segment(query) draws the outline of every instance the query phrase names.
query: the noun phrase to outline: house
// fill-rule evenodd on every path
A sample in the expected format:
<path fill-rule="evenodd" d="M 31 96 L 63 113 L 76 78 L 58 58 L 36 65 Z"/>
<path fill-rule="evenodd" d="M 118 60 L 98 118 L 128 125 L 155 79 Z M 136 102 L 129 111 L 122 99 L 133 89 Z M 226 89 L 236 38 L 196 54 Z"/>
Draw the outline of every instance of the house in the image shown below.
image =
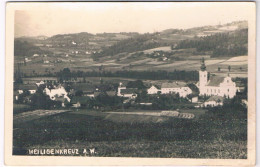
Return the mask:
<path fill-rule="evenodd" d="M 39 54 L 34 54 L 33 57 L 39 57 Z"/>
<path fill-rule="evenodd" d="M 72 107 L 79 108 L 79 107 L 83 107 L 88 105 L 88 100 L 89 98 L 85 96 L 76 96 L 74 97 L 73 97 L 71 101 Z"/>
<path fill-rule="evenodd" d="M 42 63 L 46 64 L 51 63 L 47 60 L 43 60 L 45 61 Z"/>
<path fill-rule="evenodd" d="M 202 59 L 201 69 L 199 72 L 199 81 L 198 86 L 200 93 L 200 95 L 215 96 L 219 96 L 233 98 L 236 94 L 237 90 L 236 83 L 232 81 L 231 77 L 228 74 L 226 77 L 218 76 L 210 76 L 209 81 L 208 78 L 208 72 L 206 71 L 206 67 L 204 61 L 204 59 Z"/>
<path fill-rule="evenodd" d="M 198 101 L 198 96 L 195 96 L 191 98 L 191 102 L 193 103 L 197 103 Z"/>
<path fill-rule="evenodd" d="M 79 102 L 75 103 L 72 103 L 72 107 L 78 108 L 81 107 L 81 103 Z"/>
<path fill-rule="evenodd" d="M 157 93 L 161 91 L 157 86 L 153 85 L 152 85 L 148 90 L 147 88 L 147 93 L 150 94 L 159 94 Z"/>
<path fill-rule="evenodd" d="M 164 94 L 170 94 L 172 93 L 179 94 L 180 97 L 188 97 L 186 96 L 192 93 L 192 91 L 187 85 L 185 82 L 179 82 L 175 81 L 177 82 L 167 83 L 163 83 L 161 87 L 161 93 Z"/>
<path fill-rule="evenodd" d="M 31 93 L 29 94 L 33 94 L 36 93 L 36 90 L 27 90 Z"/>
<path fill-rule="evenodd" d="M 25 91 L 21 90 L 16 91 L 20 94 L 21 94 Z"/>
<path fill-rule="evenodd" d="M 202 107 L 207 107 L 222 106 L 223 105 L 224 97 L 220 96 L 212 96 L 202 104 Z"/>
<path fill-rule="evenodd" d="M 139 91 L 135 88 L 125 88 L 127 89 L 122 89 L 121 91 L 121 95 L 122 97 L 126 97 L 132 99 L 136 98 L 137 96 L 137 91 Z"/>
<path fill-rule="evenodd" d="M 60 85 L 55 88 L 53 89 L 50 89 L 46 87 L 43 91 L 45 94 L 49 96 L 51 100 L 56 100 L 57 97 L 65 97 L 63 98 L 67 99 L 68 102 L 70 102 L 70 98 L 67 96 L 68 94 L 63 86 Z"/>
<path fill-rule="evenodd" d="M 14 91 L 14 98 L 16 101 L 19 100 L 19 95 L 21 94 L 17 91 Z"/>
<path fill-rule="evenodd" d="M 247 107 L 248 107 L 248 103 L 247 99 L 241 99 L 242 104 L 246 106 Z"/>
<path fill-rule="evenodd" d="M 66 103 L 68 103 L 67 99 L 63 97 L 55 97 L 55 101 L 60 101 L 61 102 L 61 106 L 64 107 L 66 106 Z"/>

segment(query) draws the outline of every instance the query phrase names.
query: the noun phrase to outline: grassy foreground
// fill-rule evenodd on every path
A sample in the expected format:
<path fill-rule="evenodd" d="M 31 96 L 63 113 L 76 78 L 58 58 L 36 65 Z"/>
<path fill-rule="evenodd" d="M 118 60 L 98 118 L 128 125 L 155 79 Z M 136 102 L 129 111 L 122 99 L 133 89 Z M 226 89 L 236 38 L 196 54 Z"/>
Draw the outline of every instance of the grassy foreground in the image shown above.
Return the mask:
<path fill-rule="evenodd" d="M 18 123 L 14 123 L 14 154 L 23 154 L 16 150 L 35 148 L 77 148 L 81 149 L 86 148 L 96 148 L 96 156 L 129 157 L 162 157 L 185 158 L 214 158 L 237 159 L 243 159 L 247 158 L 247 120 L 222 120 L 206 119 L 202 118 L 198 120 L 170 119 L 164 122 L 158 123 L 138 123 L 114 122 L 109 120 L 105 120 L 106 114 L 91 112 L 91 114 L 82 114 L 83 111 L 73 111 L 31 121 Z M 150 119 L 144 116 L 143 119 Z"/>

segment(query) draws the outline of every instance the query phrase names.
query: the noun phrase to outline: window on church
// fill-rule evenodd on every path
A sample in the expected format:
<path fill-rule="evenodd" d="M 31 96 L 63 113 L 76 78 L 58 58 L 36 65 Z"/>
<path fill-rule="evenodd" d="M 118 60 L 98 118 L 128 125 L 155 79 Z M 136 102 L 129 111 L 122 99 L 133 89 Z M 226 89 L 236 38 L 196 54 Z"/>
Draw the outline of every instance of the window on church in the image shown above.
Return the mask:
<path fill-rule="evenodd" d="M 216 90 L 215 88 L 215 92 L 216 94 Z"/>
<path fill-rule="evenodd" d="M 220 89 L 218 89 L 218 93 L 220 93 Z"/>
<path fill-rule="evenodd" d="M 229 92 L 229 89 L 226 90 Z"/>

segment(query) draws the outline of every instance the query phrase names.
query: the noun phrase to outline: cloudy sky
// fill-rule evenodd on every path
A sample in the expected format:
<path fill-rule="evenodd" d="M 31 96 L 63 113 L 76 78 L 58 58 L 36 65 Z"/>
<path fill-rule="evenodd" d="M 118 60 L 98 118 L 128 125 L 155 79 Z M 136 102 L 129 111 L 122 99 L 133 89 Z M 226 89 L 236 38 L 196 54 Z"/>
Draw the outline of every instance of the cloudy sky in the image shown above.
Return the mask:
<path fill-rule="evenodd" d="M 222 24 L 234 21 L 243 20 L 247 20 L 249 16 L 249 10 L 250 3 L 232 2 L 225 2 L 209 3 L 205 2 L 181 3 L 176 2 L 172 3 L 159 3 L 155 2 L 145 3 L 135 3 L 131 2 L 117 3 L 98 3 L 91 2 L 87 3 L 33 3 L 17 5 L 17 9 L 15 13 L 15 37 L 24 36 L 37 36 L 42 35 L 51 36 L 57 34 L 61 34 L 83 32 L 95 33 L 112 32 L 138 32 L 142 33 L 159 31 L 171 28 L 183 29 L 208 25 L 216 25 L 220 23 Z"/>

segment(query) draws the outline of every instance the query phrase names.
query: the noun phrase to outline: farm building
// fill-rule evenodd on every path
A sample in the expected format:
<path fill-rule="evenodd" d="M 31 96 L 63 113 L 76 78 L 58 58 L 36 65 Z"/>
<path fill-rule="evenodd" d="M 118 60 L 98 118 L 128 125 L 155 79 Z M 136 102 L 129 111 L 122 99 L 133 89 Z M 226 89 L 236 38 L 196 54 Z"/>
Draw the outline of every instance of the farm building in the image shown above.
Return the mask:
<path fill-rule="evenodd" d="M 149 94 L 156 94 L 160 91 L 161 91 L 157 86 L 153 85 L 147 90 L 148 95 Z"/>
<path fill-rule="evenodd" d="M 225 96 L 231 98 L 233 98 L 236 94 L 237 90 L 236 83 L 232 81 L 231 77 L 229 75 L 225 77 L 214 76 L 210 76 L 209 81 L 208 78 L 208 72 L 206 71 L 206 67 L 203 58 L 201 66 L 201 70 L 199 72 L 199 81 L 198 86 L 200 91 L 200 95 L 215 96 L 220 96 L 224 97 Z"/>
<path fill-rule="evenodd" d="M 202 104 L 202 107 L 207 107 L 222 106 L 223 105 L 224 97 L 220 96 L 212 96 Z"/>
<path fill-rule="evenodd" d="M 161 93 L 164 94 L 169 94 L 173 93 L 177 94 L 177 92 L 180 96 L 181 97 L 188 97 L 186 96 L 192 93 L 192 90 L 187 86 L 185 82 L 174 82 L 172 83 L 163 83 L 161 87 Z"/>

